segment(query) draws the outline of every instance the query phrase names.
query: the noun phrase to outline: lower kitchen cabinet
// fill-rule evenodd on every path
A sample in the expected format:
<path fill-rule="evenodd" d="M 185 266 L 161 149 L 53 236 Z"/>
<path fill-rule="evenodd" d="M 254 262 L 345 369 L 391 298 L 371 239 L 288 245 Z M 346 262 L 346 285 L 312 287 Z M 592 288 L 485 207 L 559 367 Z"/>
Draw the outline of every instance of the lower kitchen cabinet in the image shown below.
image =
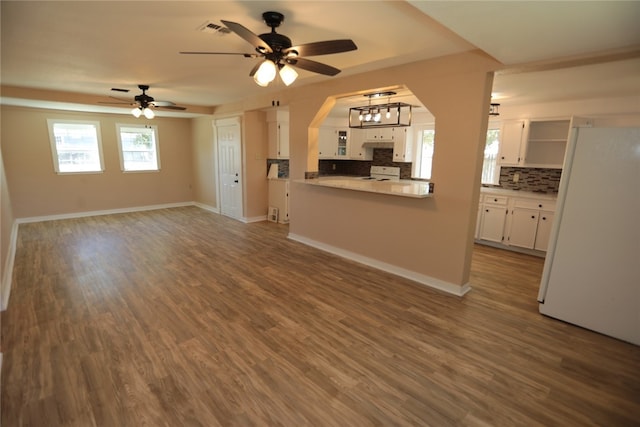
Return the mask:
<path fill-rule="evenodd" d="M 504 234 L 505 220 L 507 212 L 507 197 L 488 195 L 483 195 L 483 202 L 480 208 L 481 212 L 479 221 L 480 227 L 478 234 L 478 239 L 501 243 L 503 242 Z"/>
<path fill-rule="evenodd" d="M 535 243 L 539 212 L 535 210 L 518 208 L 514 208 L 511 212 L 511 217 L 509 233 L 507 239 L 507 244 L 526 248 L 533 249 Z"/>
<path fill-rule="evenodd" d="M 514 246 L 542 251 L 546 251 L 548 243 L 555 210 L 555 201 L 530 199 L 524 199 L 516 198 L 512 200 L 509 221 L 509 230 L 506 244 Z"/>
<path fill-rule="evenodd" d="M 531 197 L 507 196 L 489 193 L 481 194 L 477 220 L 475 238 L 479 243 L 486 242 L 498 243 L 500 247 L 516 249 L 517 248 L 532 250 L 531 254 L 538 254 L 547 250 L 554 217 L 555 205 L 555 200 L 549 198 L 539 199 Z"/>

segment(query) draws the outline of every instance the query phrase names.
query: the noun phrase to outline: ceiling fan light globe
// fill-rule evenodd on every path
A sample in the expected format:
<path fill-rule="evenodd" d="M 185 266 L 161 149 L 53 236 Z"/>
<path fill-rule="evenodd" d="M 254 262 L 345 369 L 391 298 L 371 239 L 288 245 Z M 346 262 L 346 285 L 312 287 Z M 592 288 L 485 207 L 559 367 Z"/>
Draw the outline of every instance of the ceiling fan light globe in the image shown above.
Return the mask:
<path fill-rule="evenodd" d="M 131 113 L 135 118 L 139 118 L 141 116 L 142 112 L 140 108 L 139 107 L 135 107 L 137 108 L 132 109 Z"/>
<path fill-rule="evenodd" d="M 147 107 L 148 108 L 145 108 L 143 112 L 144 116 L 148 119 L 152 119 L 156 116 L 155 115 L 153 111 L 153 110 Z"/>
<path fill-rule="evenodd" d="M 269 60 L 265 60 L 260 66 L 254 76 L 254 79 L 257 84 L 264 87 L 274 80 L 276 76 L 276 67 L 275 63 Z"/>
<path fill-rule="evenodd" d="M 297 78 L 298 77 L 298 73 L 290 66 L 285 64 L 280 70 L 279 73 L 280 77 L 286 86 L 288 86 L 292 84 Z"/>

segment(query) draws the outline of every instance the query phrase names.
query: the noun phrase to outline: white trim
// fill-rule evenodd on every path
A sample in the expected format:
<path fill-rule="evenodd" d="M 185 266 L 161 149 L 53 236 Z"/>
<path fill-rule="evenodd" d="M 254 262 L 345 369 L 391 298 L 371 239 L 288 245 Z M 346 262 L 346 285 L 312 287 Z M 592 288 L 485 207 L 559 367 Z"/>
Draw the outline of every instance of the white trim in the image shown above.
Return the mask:
<path fill-rule="evenodd" d="M 214 207 L 209 205 L 198 202 L 193 202 L 193 205 L 202 209 L 218 214 L 220 214 L 220 210 L 218 207 Z"/>
<path fill-rule="evenodd" d="M 4 263 L 4 273 L 1 281 L 0 300 L 0 311 L 4 311 L 8 307 L 8 303 L 11 290 L 13 269 L 16 251 L 16 247 L 18 231 L 18 222 L 14 221 L 11 231 L 9 246 L 6 259 Z"/>
<path fill-rule="evenodd" d="M 95 211 L 90 211 L 53 215 L 34 217 L 20 218 L 16 220 L 19 224 L 55 220 L 68 219 L 95 216 L 143 211 L 154 210 L 178 207 L 190 206 L 195 205 L 195 202 L 181 202 L 175 203 L 143 206 Z"/>
<path fill-rule="evenodd" d="M 447 282 L 425 275 L 390 264 L 349 251 L 307 238 L 293 233 L 289 233 L 288 238 L 316 248 L 365 265 L 409 279 L 426 286 L 458 296 L 462 296 L 472 289 L 469 284 L 459 285 Z"/>
<path fill-rule="evenodd" d="M 248 217 L 242 217 L 240 220 L 245 223 L 251 223 L 258 222 L 267 221 L 267 215 L 263 215 L 261 216 L 252 217 L 246 218 Z"/>

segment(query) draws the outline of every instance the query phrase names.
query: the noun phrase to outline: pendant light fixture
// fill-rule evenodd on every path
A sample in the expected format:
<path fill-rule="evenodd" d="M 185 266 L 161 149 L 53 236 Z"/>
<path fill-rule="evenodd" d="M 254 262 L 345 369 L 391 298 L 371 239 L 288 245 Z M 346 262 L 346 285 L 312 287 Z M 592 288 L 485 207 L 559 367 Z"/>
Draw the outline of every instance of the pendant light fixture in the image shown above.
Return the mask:
<path fill-rule="evenodd" d="M 297 79 L 298 75 L 294 68 L 286 64 L 282 65 L 279 65 L 280 70 L 279 73 L 281 79 L 286 86 L 290 85 Z"/>
<path fill-rule="evenodd" d="M 363 95 L 368 97 L 368 106 L 352 107 L 349 110 L 349 127 L 354 128 L 383 127 L 397 127 L 410 126 L 412 118 L 412 105 L 400 102 L 390 102 L 392 96 L 397 94 L 394 92 L 389 91 L 387 92 L 379 92 Z M 388 97 L 387 103 L 372 105 L 372 99 L 376 99 L 384 96 Z M 393 110 L 396 114 L 391 114 Z"/>
<path fill-rule="evenodd" d="M 131 111 L 132 115 L 136 118 L 138 118 L 142 115 L 143 115 L 148 119 L 152 119 L 156 116 L 153 110 L 147 106 L 140 106 L 135 108 Z"/>

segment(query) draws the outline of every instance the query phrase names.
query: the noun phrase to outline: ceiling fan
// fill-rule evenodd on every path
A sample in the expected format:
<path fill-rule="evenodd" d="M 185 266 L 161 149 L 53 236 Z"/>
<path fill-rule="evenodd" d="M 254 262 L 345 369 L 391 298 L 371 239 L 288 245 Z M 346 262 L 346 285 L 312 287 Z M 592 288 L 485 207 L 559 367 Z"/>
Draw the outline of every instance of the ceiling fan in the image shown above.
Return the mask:
<path fill-rule="evenodd" d="M 349 39 L 332 40 L 316 42 L 293 46 L 290 38 L 275 31 L 284 20 L 284 15 L 278 12 L 268 11 L 261 14 L 265 22 L 271 28 L 271 32 L 257 35 L 242 25 L 234 22 L 222 20 L 221 22 L 230 30 L 247 41 L 255 47 L 256 53 L 210 52 L 179 52 L 183 54 L 239 55 L 250 58 L 265 58 L 253 68 L 249 75 L 254 77 L 255 82 L 262 86 L 267 86 L 275 77 L 277 70 L 285 84 L 290 85 L 298 77 L 293 67 L 325 75 L 333 76 L 342 71 L 334 67 L 305 58 L 309 56 L 324 55 L 350 51 L 358 49 L 355 43 Z"/>
<path fill-rule="evenodd" d="M 103 104 L 126 104 L 134 106 L 132 113 L 136 118 L 143 114 L 150 119 L 155 116 L 153 109 L 154 108 L 173 110 L 186 110 L 186 107 L 180 106 L 170 101 L 157 101 L 152 97 L 146 94 L 145 92 L 150 89 L 148 85 L 138 85 L 138 89 L 143 90 L 141 94 L 135 96 L 133 102 L 123 98 L 111 97 L 119 101 L 117 102 L 99 102 Z M 111 91 L 124 92 L 129 92 L 129 89 L 112 88 Z"/>

